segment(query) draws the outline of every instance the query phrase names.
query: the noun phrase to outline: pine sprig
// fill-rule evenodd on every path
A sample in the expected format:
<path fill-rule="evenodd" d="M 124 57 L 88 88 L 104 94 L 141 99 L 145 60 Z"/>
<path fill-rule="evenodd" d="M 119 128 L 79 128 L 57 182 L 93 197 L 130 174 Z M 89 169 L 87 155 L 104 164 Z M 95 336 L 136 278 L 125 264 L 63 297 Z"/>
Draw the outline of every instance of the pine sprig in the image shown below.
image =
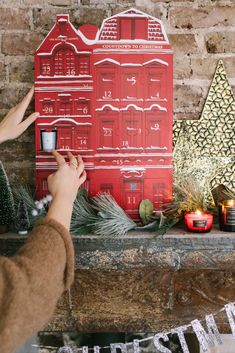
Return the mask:
<path fill-rule="evenodd" d="M 150 218 L 150 223 L 141 227 L 134 222 L 117 203 L 111 195 L 107 193 L 100 193 L 93 197 L 89 197 L 87 192 L 85 189 L 81 189 L 78 194 L 73 206 L 73 211 L 71 220 L 70 231 L 74 236 L 93 234 L 105 237 L 122 237 L 126 236 L 127 232 L 131 230 L 146 231 L 158 232 L 160 230 L 165 233 L 171 226 L 171 223 L 165 222 L 165 218 L 162 213 L 161 216 Z M 28 187 L 21 186 L 16 190 L 14 190 L 14 196 L 16 204 L 18 204 L 20 200 L 23 200 L 27 208 L 31 228 L 37 220 L 45 216 L 47 211 L 44 207 L 37 216 L 32 216 L 32 211 L 35 210 L 35 202 L 32 194 Z"/>
<path fill-rule="evenodd" d="M 76 199 L 73 206 L 73 210 L 70 229 L 71 233 L 75 235 L 83 235 L 91 233 L 94 229 L 94 225 L 98 217 L 97 216 L 97 212 L 94 206 L 91 202 L 86 191 L 87 190 L 81 189 L 83 190 L 79 191 Z"/>
<path fill-rule="evenodd" d="M 98 217 L 94 225 L 94 230 L 95 234 L 100 235 L 114 236 L 125 236 L 127 233 L 129 231 L 136 228 L 136 223 L 130 218 L 127 215 L 124 211 L 116 202 L 110 194 L 106 193 L 101 193 L 96 196 L 92 198 L 92 200 L 98 213 Z"/>

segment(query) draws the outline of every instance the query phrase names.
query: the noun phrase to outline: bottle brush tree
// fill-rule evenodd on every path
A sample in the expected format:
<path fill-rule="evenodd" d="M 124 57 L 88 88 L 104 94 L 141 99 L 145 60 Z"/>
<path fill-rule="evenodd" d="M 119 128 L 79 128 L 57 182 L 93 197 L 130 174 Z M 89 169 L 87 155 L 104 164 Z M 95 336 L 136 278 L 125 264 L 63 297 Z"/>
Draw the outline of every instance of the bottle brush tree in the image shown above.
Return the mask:
<path fill-rule="evenodd" d="M 2 232 L 7 231 L 8 227 L 14 223 L 15 210 L 14 207 L 14 201 L 12 191 L 9 182 L 8 178 L 3 165 L 1 161 L 0 162 L 0 232 Z"/>
<path fill-rule="evenodd" d="M 25 200 L 21 200 L 18 205 L 17 218 L 17 224 L 18 234 L 27 234 L 30 227 L 30 223 L 28 213 L 27 207 L 24 201 Z"/>

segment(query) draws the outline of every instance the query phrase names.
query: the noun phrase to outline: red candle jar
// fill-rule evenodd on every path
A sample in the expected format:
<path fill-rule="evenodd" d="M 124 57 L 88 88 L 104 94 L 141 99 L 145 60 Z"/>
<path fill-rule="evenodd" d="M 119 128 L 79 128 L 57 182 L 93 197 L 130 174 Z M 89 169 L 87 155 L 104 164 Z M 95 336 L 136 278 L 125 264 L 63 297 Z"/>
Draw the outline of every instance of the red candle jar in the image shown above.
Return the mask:
<path fill-rule="evenodd" d="M 185 224 L 189 232 L 208 232 L 212 229 L 213 219 L 213 215 L 210 213 L 205 212 L 198 210 L 194 211 L 196 212 L 186 213 L 184 214 L 184 218 Z"/>

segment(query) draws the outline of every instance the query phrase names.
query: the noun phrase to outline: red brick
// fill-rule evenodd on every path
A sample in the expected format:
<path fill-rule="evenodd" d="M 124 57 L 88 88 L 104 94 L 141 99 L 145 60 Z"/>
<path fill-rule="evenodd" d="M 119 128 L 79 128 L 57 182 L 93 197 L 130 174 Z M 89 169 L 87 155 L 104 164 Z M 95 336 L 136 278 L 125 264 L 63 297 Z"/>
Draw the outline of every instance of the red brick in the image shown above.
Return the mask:
<path fill-rule="evenodd" d="M 188 7 L 179 7 L 170 9 L 169 13 L 170 23 L 174 28 L 184 28 L 188 29 L 197 28 L 206 28 L 220 26 L 235 26 L 235 6 L 220 6 L 216 7 L 214 6 L 209 7 L 196 8 Z"/>
<path fill-rule="evenodd" d="M 23 5 L 28 6 L 39 7 L 43 7 L 43 8 L 51 6 L 60 6 L 62 11 L 62 9 L 72 5 L 74 2 L 74 0 L 21 0 L 23 4 Z M 17 1 L 19 4 L 19 0 L 14 0 Z M 4 0 L 7 1 L 9 0 Z"/>
<path fill-rule="evenodd" d="M 216 67 L 219 59 L 211 56 L 210 57 L 204 58 L 192 58 L 191 61 L 191 77 L 197 79 L 207 79 L 211 80 L 215 72 Z M 235 64 L 235 57 L 233 56 L 229 57 L 223 58 L 223 62 L 224 62 L 227 74 L 229 78 L 235 78 L 235 74 L 234 70 Z"/>
<path fill-rule="evenodd" d="M 19 58 L 17 57 L 11 57 L 9 65 L 9 71 L 10 81 L 29 82 L 33 82 L 34 80 L 34 57 Z"/>
<path fill-rule="evenodd" d="M 188 85 L 180 85 L 176 84 L 174 88 L 174 109 L 175 111 L 184 112 L 184 111 L 191 112 L 201 110 L 204 104 L 206 96 L 206 94 L 202 88 L 198 86 Z"/>
<path fill-rule="evenodd" d="M 27 92 L 28 90 L 29 89 L 22 85 L 17 84 L 19 85 L 15 86 L 17 85 L 9 85 L 4 87 L 0 89 L 0 109 L 8 110 L 17 104 L 24 96 Z"/>
<path fill-rule="evenodd" d="M 197 53 L 199 50 L 199 49 L 196 42 L 195 37 L 193 34 L 170 34 L 169 36 L 168 34 L 169 41 L 171 45 L 173 48 L 175 55 L 189 54 L 193 53 Z"/>
<path fill-rule="evenodd" d="M 35 51 L 43 39 L 42 35 L 38 33 L 7 33 L 9 34 L 4 34 L 2 40 L 2 51 L 4 54 L 11 55 L 27 55 L 34 54 Z"/>
<path fill-rule="evenodd" d="M 99 27 L 101 26 L 103 19 L 105 19 L 107 16 L 106 9 L 100 8 L 95 8 L 87 7 L 83 6 L 85 7 L 79 7 L 81 8 L 73 13 L 74 21 L 74 22 L 76 26 L 79 25 L 87 24 L 87 23 L 95 25 Z"/>
<path fill-rule="evenodd" d="M 174 58 L 174 77 L 175 79 L 179 79 L 190 78 L 191 74 L 190 62 L 190 58 L 188 56 L 184 56 L 182 57 L 178 55 L 175 55 Z"/>
<path fill-rule="evenodd" d="M 153 7 L 143 6 L 141 6 L 131 5 L 135 8 L 139 10 L 147 13 L 152 16 L 159 18 L 161 18 L 163 14 L 162 15 L 162 10 L 160 4 L 159 6 L 157 5 Z M 125 3 L 124 0 L 120 6 L 120 2 L 118 2 L 118 5 L 113 8 L 112 11 L 112 15 L 114 15 L 126 10 L 128 10 L 130 7 L 130 3 L 128 2 Z"/>
<path fill-rule="evenodd" d="M 164 3 L 170 3 L 174 1 L 175 2 L 192 2 L 195 0 L 164 0 Z M 150 0 L 154 3 L 163 2 L 163 0 Z"/>
<path fill-rule="evenodd" d="M 5 79 L 6 75 L 5 66 L 3 59 L 1 59 L 0 64 L 0 81 L 6 80 Z"/>
<path fill-rule="evenodd" d="M 235 32 L 215 32 L 208 34 L 206 37 L 206 46 L 208 53 L 224 53 L 228 52 L 233 53 L 235 52 Z"/>
<path fill-rule="evenodd" d="M 55 23 L 56 21 L 56 15 L 59 13 L 61 13 L 61 8 L 48 8 L 44 7 L 46 8 L 35 8 L 33 11 L 33 20 L 35 29 L 39 31 L 45 31 L 45 35 L 47 34 Z M 67 11 L 65 12 L 70 14 L 70 11 L 66 10 Z M 62 12 L 63 14 L 63 9 Z"/>
<path fill-rule="evenodd" d="M 200 117 L 200 112 L 196 112 L 194 111 L 192 112 L 174 112 L 174 120 L 198 120 Z"/>
<path fill-rule="evenodd" d="M 30 13 L 28 9 L 10 8 L 1 8 L 0 10 L 1 14 L 0 29 L 9 30 L 9 29 L 22 30 L 26 30 L 30 29 Z"/>

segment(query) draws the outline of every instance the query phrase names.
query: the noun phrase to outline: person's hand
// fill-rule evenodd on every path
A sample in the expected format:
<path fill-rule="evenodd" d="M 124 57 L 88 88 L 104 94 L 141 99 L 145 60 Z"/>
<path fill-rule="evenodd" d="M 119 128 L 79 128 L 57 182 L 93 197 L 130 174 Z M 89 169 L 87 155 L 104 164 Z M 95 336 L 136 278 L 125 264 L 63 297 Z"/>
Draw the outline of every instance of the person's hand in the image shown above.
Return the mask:
<path fill-rule="evenodd" d="M 69 161 L 70 162 L 66 163 L 65 158 L 60 154 L 57 151 L 53 150 L 52 153 L 56 159 L 58 165 L 58 169 L 54 174 L 49 175 L 48 180 L 48 188 L 54 199 L 60 197 L 64 202 L 67 200 L 73 203 L 77 195 L 78 189 L 81 185 L 86 179 L 86 173 L 84 169 L 84 164 L 81 157 L 79 156 L 76 158 L 70 151 L 68 154 Z"/>
<path fill-rule="evenodd" d="M 78 189 L 82 183 L 86 180 L 86 173 L 84 169 L 84 164 L 80 156 L 76 158 L 72 153 L 68 153 L 69 162 L 67 163 L 62 155 L 61 155 L 56 151 L 51 152 L 55 157 L 58 164 L 58 169 L 54 174 L 49 175 L 48 180 L 48 188 L 53 197 L 51 205 L 46 216 L 46 219 L 53 219 L 59 222 L 69 230 L 73 206 L 73 203 L 77 195 Z"/>
<path fill-rule="evenodd" d="M 32 113 L 29 117 L 23 120 L 25 112 L 33 96 L 34 92 L 34 87 L 32 87 L 27 94 L 23 99 L 23 100 L 10 110 L 0 123 L 0 143 L 5 142 L 3 141 L 11 140 L 20 136 L 36 119 L 40 114 L 37 112 Z"/>

